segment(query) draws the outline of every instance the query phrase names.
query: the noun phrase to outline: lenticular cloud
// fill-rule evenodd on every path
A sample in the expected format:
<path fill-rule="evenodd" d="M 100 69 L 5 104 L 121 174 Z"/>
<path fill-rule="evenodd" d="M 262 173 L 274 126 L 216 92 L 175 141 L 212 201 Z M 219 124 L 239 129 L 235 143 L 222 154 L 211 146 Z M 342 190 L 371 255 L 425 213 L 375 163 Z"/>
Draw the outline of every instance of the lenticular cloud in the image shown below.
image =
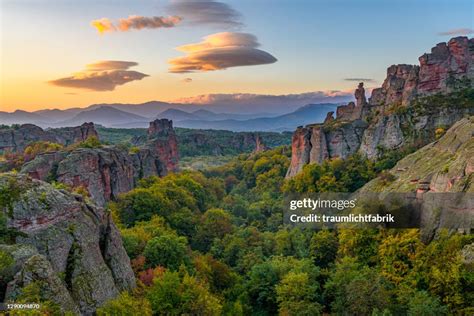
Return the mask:
<path fill-rule="evenodd" d="M 112 61 L 101 61 L 87 65 L 85 70 L 75 73 L 71 76 L 49 81 L 48 83 L 57 86 L 70 88 L 83 89 L 95 91 L 113 91 L 118 85 L 123 85 L 129 82 L 142 79 L 149 76 L 145 74 L 137 71 L 127 70 L 131 67 L 139 65 L 135 62 L 123 61 Z"/>
<path fill-rule="evenodd" d="M 265 51 L 257 49 L 259 45 L 257 39 L 254 35 L 246 33 L 224 32 L 210 35 L 204 38 L 202 42 L 185 45 L 175 48 L 178 50 L 188 54 L 187 55 L 169 60 L 170 68 L 170 72 L 175 73 L 179 73 L 202 72 L 226 69 L 231 67 L 270 64 L 278 61 L 275 57 Z"/>

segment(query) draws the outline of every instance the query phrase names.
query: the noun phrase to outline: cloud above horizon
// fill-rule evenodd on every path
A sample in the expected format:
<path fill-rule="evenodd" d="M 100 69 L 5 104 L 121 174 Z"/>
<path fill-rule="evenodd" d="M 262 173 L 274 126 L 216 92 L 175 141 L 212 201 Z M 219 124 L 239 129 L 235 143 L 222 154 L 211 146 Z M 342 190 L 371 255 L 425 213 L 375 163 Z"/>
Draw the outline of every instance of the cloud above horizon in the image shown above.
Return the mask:
<path fill-rule="evenodd" d="M 135 30 L 150 29 L 165 28 L 169 28 L 174 27 L 181 22 L 182 18 L 179 16 L 170 16 L 166 17 L 160 16 L 147 17 L 135 15 L 132 15 L 127 18 L 121 18 L 115 23 L 108 18 L 103 18 L 91 21 L 91 25 L 96 28 L 100 35 L 109 32 L 125 32 L 133 29 Z"/>
<path fill-rule="evenodd" d="M 223 106 L 236 105 L 247 105 L 256 106 L 256 105 L 272 107 L 283 105 L 288 105 L 299 106 L 313 103 L 336 102 L 345 102 L 353 99 L 353 93 L 351 92 L 338 90 L 330 90 L 328 91 L 317 91 L 304 93 L 279 95 L 259 94 L 243 93 L 221 94 L 206 94 L 190 97 L 182 98 L 172 101 L 175 103 L 191 104 L 210 105 L 219 105 Z"/>
<path fill-rule="evenodd" d="M 135 62 L 123 61 L 116 61 L 106 60 L 86 65 L 86 69 L 80 72 L 75 73 L 71 76 L 49 81 L 48 83 L 56 86 L 63 87 L 89 90 L 94 91 L 113 91 L 117 86 L 125 84 L 129 82 L 143 79 L 149 75 L 137 71 L 127 70 L 131 67 L 139 65 Z"/>
<path fill-rule="evenodd" d="M 167 7 L 168 11 L 175 15 L 184 17 L 184 21 L 187 23 L 197 25 L 206 25 L 229 29 L 239 28 L 243 26 L 241 19 L 242 17 L 240 13 L 235 10 L 229 5 L 222 2 L 210 0 L 207 1 L 203 0 L 174 0 Z"/>
<path fill-rule="evenodd" d="M 351 81 L 358 82 L 375 82 L 375 80 L 374 79 L 366 78 L 344 78 L 345 81 L 349 81 L 353 82 Z"/>
<path fill-rule="evenodd" d="M 457 35 L 467 35 L 474 34 L 474 29 L 470 28 L 457 28 L 459 29 L 454 29 L 442 32 L 439 32 L 438 35 L 446 36 L 446 35 L 450 36 Z"/>
<path fill-rule="evenodd" d="M 264 51 L 257 49 L 259 45 L 257 38 L 253 35 L 248 33 L 224 32 L 214 34 L 204 37 L 202 42 L 185 45 L 177 47 L 176 49 L 187 54 L 186 56 L 174 58 L 169 60 L 170 67 L 169 71 L 173 73 L 179 73 L 202 72 L 227 69 L 231 67 L 270 64 L 278 61 L 275 57 Z"/>

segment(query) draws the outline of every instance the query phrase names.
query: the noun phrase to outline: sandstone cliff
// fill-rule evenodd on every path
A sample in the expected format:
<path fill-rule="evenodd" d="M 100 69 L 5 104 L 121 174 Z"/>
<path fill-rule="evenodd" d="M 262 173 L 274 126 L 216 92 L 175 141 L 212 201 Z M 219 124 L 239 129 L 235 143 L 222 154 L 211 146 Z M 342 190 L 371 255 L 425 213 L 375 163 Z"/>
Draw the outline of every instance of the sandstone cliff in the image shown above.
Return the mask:
<path fill-rule="evenodd" d="M 92 200 L 99 206 L 104 206 L 107 202 L 116 198 L 119 194 L 133 189 L 139 179 L 153 175 L 162 176 L 177 170 L 179 157 L 176 137 L 170 120 L 163 119 L 151 122 L 146 142 L 134 151 L 130 152 L 114 146 L 103 146 L 96 148 L 79 148 L 54 152 L 49 152 L 37 155 L 33 160 L 22 166 L 21 173 L 27 174 L 34 179 L 59 181 L 73 188 L 81 187 L 87 190 Z"/>
<path fill-rule="evenodd" d="M 394 192 L 402 192 L 413 193 L 413 197 L 417 199 L 423 204 L 422 235 L 425 240 L 429 240 L 433 238 L 441 227 L 462 232 L 470 233 L 474 226 L 474 116 L 463 119 L 454 124 L 439 140 L 429 144 L 400 160 L 392 169 L 366 184 L 357 192 L 362 196 L 368 192 L 381 192 L 385 195 Z M 437 195 L 432 193 L 444 193 L 447 192 L 453 193 L 465 191 L 466 195 L 458 194 Z"/>
<path fill-rule="evenodd" d="M 70 311 L 74 314 L 92 315 L 96 308 L 125 290 L 129 290 L 135 287 L 135 278 L 118 231 L 113 222 L 110 215 L 101 208 L 84 201 L 81 196 L 53 188 L 50 184 L 18 174 L 1 174 L 0 179 L 0 190 L 4 196 L 0 203 L 0 214 L 7 219 L 6 224 L 8 229 L 16 229 L 17 235 L 12 245 L 0 245 L 0 250 L 9 254 L 14 260 L 14 265 L 8 276 L 8 285 L 0 293 L 5 293 L 5 301 L 14 301 L 25 286 L 34 283 L 40 287 L 42 298 L 60 306 L 62 312 Z"/>
<path fill-rule="evenodd" d="M 66 146 L 83 141 L 92 136 L 99 137 L 93 123 L 85 123 L 77 127 L 68 127 L 57 129 L 44 130 L 36 125 L 30 124 L 25 124 L 15 127 L 0 129 L 0 152 L 8 151 L 9 152 L 22 152 L 29 143 L 40 141 L 44 141 L 61 144 Z"/>
<path fill-rule="evenodd" d="M 474 116 L 462 119 L 456 123 L 438 140 L 429 144 L 400 160 L 389 172 L 395 178 L 389 181 L 380 177 L 371 181 L 361 188 L 361 192 L 415 192 L 419 193 L 432 192 L 469 192 L 474 193 L 474 178 L 471 176 L 474 172 Z"/>
<path fill-rule="evenodd" d="M 292 160 L 286 177 L 294 177 L 307 163 L 319 163 L 324 159 L 336 157 L 344 158 L 357 152 L 375 160 L 381 152 L 387 150 L 395 150 L 411 145 L 419 147 L 434 140 L 437 129 L 445 130 L 464 117 L 474 114 L 474 40 L 466 37 L 452 38 L 448 43 L 439 43 L 431 52 L 420 57 L 420 65 L 393 65 L 387 69 L 387 76 L 382 87 L 373 90 L 367 103 L 362 82 L 355 91 L 356 103 L 352 102 L 347 105 L 338 107 L 335 119 L 330 112 L 324 123 L 300 127 L 294 132 L 292 144 Z"/>

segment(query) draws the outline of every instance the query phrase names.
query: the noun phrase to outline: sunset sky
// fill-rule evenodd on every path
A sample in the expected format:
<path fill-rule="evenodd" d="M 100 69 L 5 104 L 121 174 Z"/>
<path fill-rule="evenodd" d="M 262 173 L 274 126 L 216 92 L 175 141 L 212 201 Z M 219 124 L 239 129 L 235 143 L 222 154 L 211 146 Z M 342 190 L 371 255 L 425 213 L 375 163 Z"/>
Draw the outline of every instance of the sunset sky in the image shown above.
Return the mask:
<path fill-rule="evenodd" d="M 204 94 L 220 93 L 293 94 L 318 91 L 351 91 L 362 78 L 368 87 L 379 86 L 383 80 L 387 66 L 397 63 L 418 64 L 417 58 L 437 43 L 458 35 L 472 36 L 474 9 L 472 0 L 404 0 L 394 1 L 376 0 L 276 1 L 264 0 L 215 1 L 119 0 L 114 1 L 58 0 L 0 0 L 1 28 L 0 111 L 82 107 L 95 103 L 139 103 L 153 100 L 172 101 Z"/>

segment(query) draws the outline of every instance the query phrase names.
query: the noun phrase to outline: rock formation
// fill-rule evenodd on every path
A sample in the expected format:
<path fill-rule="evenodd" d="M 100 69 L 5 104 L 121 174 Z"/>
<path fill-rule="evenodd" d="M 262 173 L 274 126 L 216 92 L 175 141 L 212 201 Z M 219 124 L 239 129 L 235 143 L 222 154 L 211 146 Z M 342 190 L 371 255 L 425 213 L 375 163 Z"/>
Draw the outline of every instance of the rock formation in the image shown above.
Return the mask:
<path fill-rule="evenodd" d="M 84 141 L 90 137 L 94 137 L 99 138 L 99 136 L 95 128 L 94 123 L 90 122 L 89 123 L 85 122 L 81 126 L 73 127 L 69 127 L 47 130 L 56 136 L 57 142 L 66 146 L 72 144 Z"/>
<path fill-rule="evenodd" d="M 151 122 L 147 132 L 147 141 L 139 153 L 139 160 L 141 167 L 141 171 L 145 177 L 153 175 L 158 175 L 162 176 L 175 171 L 178 169 L 178 162 L 179 158 L 177 137 L 176 137 L 171 120 L 163 119 L 158 119 Z"/>
<path fill-rule="evenodd" d="M 395 104 L 405 105 L 414 98 L 419 79 L 419 72 L 420 66 L 400 64 L 390 66 L 387 70 L 387 75 L 381 87 L 373 90 L 371 98 L 369 99 L 369 103 L 374 106 L 382 105 L 380 106 Z"/>
<path fill-rule="evenodd" d="M 367 101 L 366 99 L 364 86 L 363 82 L 360 82 L 356 90 L 355 91 L 356 106 L 358 107 L 362 107 L 366 105 Z"/>
<path fill-rule="evenodd" d="M 371 159 L 376 159 L 382 150 L 392 150 L 399 149 L 407 145 L 423 145 L 433 140 L 436 128 L 446 129 L 464 117 L 474 114 L 474 107 L 471 100 L 463 100 L 451 95 L 462 89 L 474 89 L 474 40 L 466 37 L 452 38 L 448 43 L 439 43 L 431 52 L 420 57 L 420 65 L 392 65 L 387 70 L 387 76 L 381 87 L 373 90 L 368 102 L 365 97 L 365 92 L 362 82 L 355 91 L 355 101 L 338 107 L 335 120 L 330 112 L 323 124 L 300 127 L 294 133 L 292 145 L 292 157 L 287 177 L 295 176 L 308 163 L 319 163 L 324 159 L 337 157 L 344 158 L 357 152 Z M 431 96 L 437 95 L 437 99 Z"/>
<path fill-rule="evenodd" d="M 54 180 L 65 184 L 73 188 L 81 187 L 87 190 L 92 200 L 100 206 L 104 206 L 108 201 L 113 200 L 121 193 L 126 192 L 134 188 L 139 179 L 153 175 L 162 176 L 177 170 L 179 158 L 177 140 L 172 125 L 172 121 L 164 119 L 151 122 L 146 142 L 135 151 L 130 153 L 114 146 L 103 146 L 99 148 L 79 148 L 54 152 L 49 152 L 37 155 L 33 160 L 22 166 L 21 173 L 27 174 L 33 178 L 43 180 Z M 85 129 L 85 135 L 91 135 Z"/>
<path fill-rule="evenodd" d="M 474 116 L 462 119 L 457 122 L 438 140 L 429 144 L 400 160 L 389 172 L 395 176 L 396 180 L 388 183 L 384 183 L 379 179 L 375 179 L 365 185 L 361 191 L 374 192 L 384 191 L 403 192 L 429 192 L 470 192 L 474 193 L 474 180 L 471 176 L 474 172 L 474 158 L 472 154 L 474 151 L 474 139 L 473 135 L 474 127 Z"/>
<path fill-rule="evenodd" d="M 254 152 L 257 153 L 262 152 L 268 149 L 268 148 L 263 141 L 263 139 L 257 134 L 255 137 L 255 147 Z"/>
<path fill-rule="evenodd" d="M 0 129 L 0 152 L 6 151 L 11 152 L 16 152 L 23 151 L 31 142 L 44 141 L 61 144 L 66 146 L 83 141 L 92 136 L 99 137 L 93 123 L 85 123 L 77 127 L 69 127 L 45 130 L 33 124 L 25 124 L 15 127 Z"/>
<path fill-rule="evenodd" d="M 138 179 L 138 175 L 135 170 L 132 159 L 128 153 L 114 148 L 99 148 L 95 149 L 81 148 L 71 152 L 62 160 L 58 164 L 56 172 L 56 180 L 74 188 L 81 187 L 85 188 L 89 193 L 92 200 L 98 205 L 103 206 L 109 201 L 117 198 L 118 194 L 129 191 L 135 187 L 135 183 Z M 25 171 L 30 168 L 27 164 L 24 169 Z M 30 171 L 29 176 L 34 176 Z"/>
<path fill-rule="evenodd" d="M 472 224 L 474 220 L 474 158 L 472 154 L 474 150 L 474 116 L 462 119 L 456 123 L 438 140 L 425 146 L 414 153 L 409 155 L 402 159 L 388 172 L 393 178 L 388 180 L 382 176 L 371 181 L 361 188 L 358 193 L 362 196 L 368 192 L 382 192 L 387 195 L 393 192 L 402 192 L 413 193 L 416 198 L 422 201 L 424 213 L 422 220 L 423 228 L 422 233 L 426 240 L 431 240 L 441 227 L 468 233 L 473 229 Z M 434 195 L 430 193 L 444 193 L 446 192 L 454 193 L 459 192 L 466 192 L 466 195 Z M 444 213 L 437 214 L 436 211 L 443 202 L 449 202 L 444 205 Z M 459 200 L 454 203 L 450 200 L 451 196 Z M 463 204 L 463 207 L 459 207 L 458 202 Z"/>
<path fill-rule="evenodd" d="M 0 179 L 0 190 L 9 195 L 8 199 L 1 199 L 0 211 L 7 220 L 7 228 L 17 230 L 17 236 L 14 245 L 0 245 L 0 250 L 9 254 L 14 258 L 15 264 L 9 278 L 5 293 L 5 301 L 14 300 L 21 292 L 22 288 L 34 282 L 41 286 L 41 293 L 44 298 L 59 305 L 63 313 L 69 311 L 75 314 L 91 315 L 101 305 L 108 300 L 115 297 L 122 291 L 130 290 L 135 287 L 135 278 L 118 231 L 113 222 L 109 213 L 98 207 L 83 200 L 81 196 L 57 189 L 45 182 L 33 179 L 21 174 L 1 174 Z"/>
<path fill-rule="evenodd" d="M 328 112 L 325 119 L 323 123 L 326 124 L 333 122 L 335 120 L 334 117 L 334 111 L 329 111 L 331 112 Z"/>
<path fill-rule="evenodd" d="M 420 64 L 419 79 L 417 89 L 418 94 L 432 94 L 437 92 L 452 91 L 455 87 L 456 80 L 474 77 L 474 61 L 473 57 L 474 47 L 474 38 L 469 39 L 466 37 L 457 37 L 452 39 L 447 43 L 439 43 L 433 48 L 430 53 L 425 54 L 419 58 Z"/>

